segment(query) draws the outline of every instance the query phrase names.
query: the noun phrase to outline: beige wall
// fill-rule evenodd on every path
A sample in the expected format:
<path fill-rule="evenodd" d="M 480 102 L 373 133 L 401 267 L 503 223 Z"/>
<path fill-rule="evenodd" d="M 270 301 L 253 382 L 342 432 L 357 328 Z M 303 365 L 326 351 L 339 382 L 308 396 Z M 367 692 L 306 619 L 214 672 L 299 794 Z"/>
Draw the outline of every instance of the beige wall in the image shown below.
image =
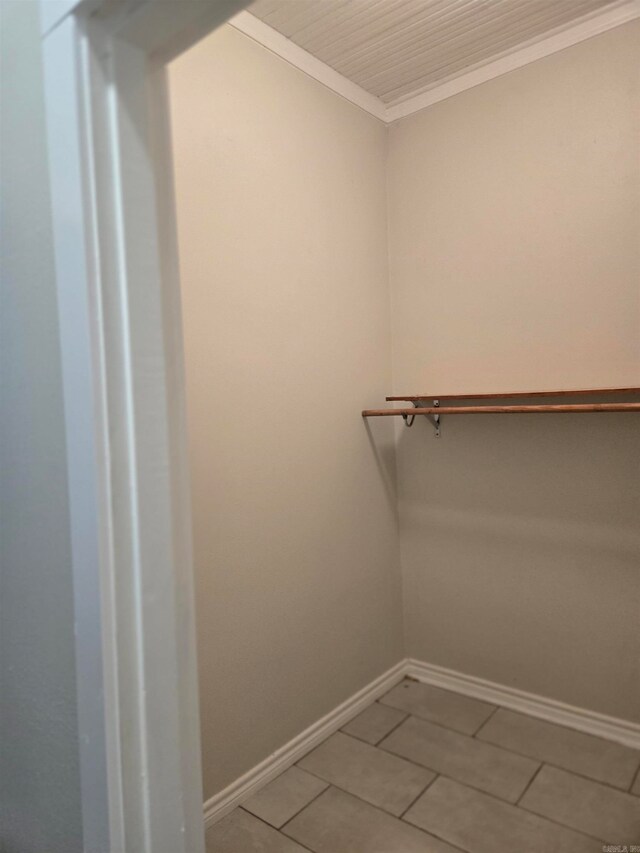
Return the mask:
<path fill-rule="evenodd" d="M 636 21 L 449 99 L 390 127 L 388 177 L 395 393 L 527 390 L 640 384 L 640 24 Z M 593 416 L 444 418 L 442 439 L 435 441 L 425 421 L 400 435 L 398 461 L 408 655 L 623 718 L 640 719 L 640 423 L 634 415 Z"/>
<path fill-rule="evenodd" d="M 230 28 L 222 28 L 177 61 L 170 72 L 189 407 L 205 794 L 208 798 L 403 657 L 400 579 L 391 425 L 375 424 L 375 442 L 361 424 L 360 409 L 380 402 L 391 383 L 384 167 L 387 135 L 383 125 Z"/>
<path fill-rule="evenodd" d="M 399 659 L 403 653 L 392 432 L 389 423 L 361 424 L 359 408 L 380 404 L 391 386 L 388 281 L 392 292 L 394 389 L 398 393 L 640 384 L 639 24 L 634 22 L 443 102 L 384 130 L 380 124 L 227 26 L 174 63 L 170 74 L 175 149 L 192 467 L 205 790 L 208 798 Z M 425 421 L 397 434 L 407 655 L 615 716 L 640 719 L 640 636 L 635 626 L 640 608 L 640 428 L 633 416 L 446 418 L 439 442 Z M 391 267 L 387 270 L 387 215 Z"/>

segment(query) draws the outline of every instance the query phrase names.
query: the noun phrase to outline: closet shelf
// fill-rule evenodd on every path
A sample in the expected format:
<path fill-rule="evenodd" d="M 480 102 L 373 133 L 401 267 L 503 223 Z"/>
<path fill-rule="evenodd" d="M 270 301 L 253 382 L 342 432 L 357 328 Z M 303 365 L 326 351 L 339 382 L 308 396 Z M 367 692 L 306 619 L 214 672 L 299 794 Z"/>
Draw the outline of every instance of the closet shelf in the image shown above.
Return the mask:
<path fill-rule="evenodd" d="M 469 400 L 492 399 L 515 399 L 534 398 L 615 395 L 636 394 L 640 395 L 640 387 L 626 387 L 622 388 L 610 388 L 569 390 L 539 391 L 504 393 L 453 394 L 453 395 L 426 394 L 411 396 L 387 396 L 385 401 L 403 401 L 410 402 L 428 400 Z"/>
<path fill-rule="evenodd" d="M 497 414 L 537 414 L 621 412 L 640 412 L 640 402 L 627 402 L 613 401 L 601 402 L 526 404 L 514 405 L 510 403 L 485 405 L 468 405 L 466 401 L 491 400 L 521 400 L 527 398 L 562 398 L 606 396 L 640 395 L 640 387 L 502 393 L 452 394 L 441 395 L 431 394 L 408 396 L 389 396 L 385 399 L 390 402 L 411 402 L 414 408 L 397 408 L 364 410 L 362 414 L 363 418 L 376 417 L 403 417 L 407 426 L 412 426 L 415 416 L 427 416 L 432 422 L 436 431 L 436 437 L 440 436 L 440 419 L 442 415 Z M 442 400 L 453 402 L 460 401 L 460 405 L 440 406 Z"/>
<path fill-rule="evenodd" d="M 393 409 L 365 410 L 361 413 L 363 417 L 406 416 L 440 414 L 487 414 L 510 413 L 585 413 L 608 412 L 640 412 L 640 403 L 617 403 L 572 404 L 538 405 L 471 406 L 449 407 L 427 407 L 417 406 L 411 409 L 405 408 Z"/>

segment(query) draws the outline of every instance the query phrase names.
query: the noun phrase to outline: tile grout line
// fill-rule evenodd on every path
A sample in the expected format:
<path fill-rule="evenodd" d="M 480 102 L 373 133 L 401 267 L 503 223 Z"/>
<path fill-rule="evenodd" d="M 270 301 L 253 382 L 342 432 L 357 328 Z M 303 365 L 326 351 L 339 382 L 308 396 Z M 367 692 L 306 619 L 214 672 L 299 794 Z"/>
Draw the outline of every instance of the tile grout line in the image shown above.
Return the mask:
<path fill-rule="evenodd" d="M 520 796 L 516 801 L 514 805 L 518 806 L 529 789 L 537 777 L 544 766 L 544 762 L 541 762 L 537 769 L 536 769 L 526 785 Z"/>
<path fill-rule="evenodd" d="M 488 745 L 497 749 L 504 753 L 509 754 L 528 759 L 535 762 L 540 762 L 540 765 L 535 772 L 530 782 L 535 778 L 544 764 L 550 767 L 569 773 L 594 784 L 599 784 L 613 791 L 621 794 L 630 793 L 627 789 L 620 788 L 603 781 L 587 776 L 561 765 L 557 765 L 549 761 L 515 751 L 494 743 L 477 738 L 475 735 L 470 735 L 448 727 L 440 723 L 408 713 L 407 716 L 375 745 L 369 744 L 368 745 L 385 753 L 404 760 L 417 767 L 429 770 L 440 775 L 445 775 L 431 767 L 429 767 L 403 755 L 400 755 L 384 747 L 383 742 L 394 732 L 398 729 L 411 718 L 437 726 L 445 730 L 461 736 L 466 737 L 479 743 Z M 519 799 L 515 802 L 504 799 L 467 783 L 468 782 L 460 782 L 460 784 L 465 784 L 477 791 L 488 794 L 503 802 L 513 805 L 517 805 L 529 786 L 529 784 Z M 498 710 L 504 706 L 496 706 L 491 716 Z M 637 775 L 640 776 L 640 766 Z M 635 780 L 630 784 L 633 786 Z M 489 718 L 484 722 L 489 722 Z M 632 797 L 637 795 L 630 794 Z M 350 734 L 346 736 L 352 737 Z M 366 743 L 364 740 L 360 742 Z M 485 723 L 480 727 L 482 728 Z M 476 734 L 481 730 L 479 729 Z M 303 756 L 300 761 L 305 757 Z M 346 735 L 348 733 L 342 733 Z"/>
<path fill-rule="evenodd" d="M 490 792 L 475 787 L 466 782 L 461 781 L 445 774 L 440 773 L 438 778 L 443 778 L 476 792 L 487 796 L 501 804 L 520 810 L 525 813 L 536 817 L 558 827 L 569 830 L 588 839 L 604 843 L 602 840 L 583 831 L 562 823 L 546 815 L 534 812 L 516 803 L 505 800 Z M 403 820 L 413 826 L 415 825 L 403 817 Z M 426 829 L 424 831 L 428 833 L 431 831 Z M 540 771 L 539 767 L 535 775 Z M 442 840 L 452 843 L 443 838 Z M 431 785 L 436 781 L 434 779 Z"/>
<path fill-rule="evenodd" d="M 282 831 L 286 826 L 327 791 L 331 787 L 331 783 L 322 780 L 327 786 L 324 788 L 300 809 L 296 812 L 282 824 L 278 831 Z"/>
<path fill-rule="evenodd" d="M 454 728 L 443 723 L 426 717 L 422 717 L 414 713 L 405 711 L 407 714 L 407 719 L 413 717 L 414 719 L 434 725 L 446 730 L 471 739 L 475 739 L 475 734 L 467 732 Z M 406 718 L 403 722 L 407 722 Z M 395 709 L 398 710 L 404 710 L 402 709 Z M 392 705 L 387 707 L 393 707 Z M 385 739 L 387 736 L 385 734 Z M 399 726 L 395 727 L 398 728 Z"/>
<path fill-rule="evenodd" d="M 628 789 L 617 787 L 609 783 L 583 774 L 577 771 L 570 769 L 565 766 L 556 764 L 550 761 L 529 756 L 516 752 L 512 753 L 521 757 L 527 757 L 540 762 L 554 769 L 568 773 L 593 784 L 602 786 L 618 794 L 625 794 L 629 793 Z"/>
<path fill-rule="evenodd" d="M 634 775 L 630 785 L 628 791 L 631 795 L 636 796 L 633 791 L 636 782 L 639 781 L 640 783 L 640 764 L 638 769 Z M 640 791 L 639 794 L 640 796 Z"/>
<path fill-rule="evenodd" d="M 378 745 L 374 746 L 369 744 L 372 748 L 377 749 L 386 754 L 403 760 L 418 768 L 423 769 L 452 780 L 468 787 L 480 793 L 485 793 L 504 803 L 511 805 L 518 805 L 520 801 L 544 765 L 564 772 L 596 785 L 601 785 L 616 793 L 624 795 L 629 794 L 634 797 L 638 796 L 624 789 L 618 788 L 607 783 L 593 778 L 585 776 L 577 772 L 562 766 L 527 755 L 513 751 L 489 742 L 481 741 L 480 742 L 497 748 L 506 753 L 525 758 L 541 764 L 535 771 L 522 794 L 516 801 L 509 800 L 504 798 L 464 781 L 448 776 L 444 773 L 424 764 L 419 763 L 413 759 L 394 752 L 382 746 L 381 740 Z M 324 782 L 328 781 L 305 768 L 300 767 L 307 772 Z M 334 783 L 328 783 L 354 796 L 359 796 L 341 788 Z M 474 737 L 467 735 L 463 735 L 459 732 L 454 732 L 460 734 L 464 737 L 469 737 L 470 740 L 474 740 Z M 640 776 L 640 767 L 637 775 Z M 301 762 L 305 756 L 300 758 Z M 399 728 L 401 723 L 395 728 Z M 446 729 L 449 731 L 456 731 L 454 730 Z M 359 742 L 366 743 L 364 740 Z M 363 802 L 369 802 L 364 799 Z M 415 718 L 420 720 L 423 718 Z M 350 734 L 346 736 L 352 737 Z M 386 736 L 382 740 L 386 740 Z M 442 728 L 447 728 L 443 726 Z M 391 814 L 391 812 L 386 813 Z"/>
<path fill-rule="evenodd" d="M 429 723 L 437 726 L 445 730 L 466 738 L 470 741 L 474 741 L 479 744 L 484 744 L 494 748 L 505 754 L 514 755 L 521 758 L 526 758 L 531 761 L 536 762 L 541 760 L 521 755 L 498 745 L 489 743 L 484 741 L 476 740 L 474 736 L 463 733 L 433 722 L 410 714 L 408 718 L 413 718 L 419 721 Z M 423 765 L 417 762 L 412 759 L 394 752 L 384 746 L 385 737 L 375 748 L 381 749 L 385 753 L 401 758 L 417 766 L 431 770 L 433 772 L 438 772 L 434 768 Z"/>
<path fill-rule="evenodd" d="M 594 740 L 616 745 L 622 748 L 636 753 L 640 752 L 640 748 L 576 727 L 568 723 L 553 722 L 547 718 L 534 715 L 524 710 L 502 705 L 498 702 L 466 693 L 456 688 L 446 687 L 423 680 L 410 675 L 405 675 L 402 680 L 373 701 L 398 710 L 404 711 L 405 709 L 383 702 L 386 697 L 405 681 L 434 689 L 453 697 L 464 699 L 477 704 L 492 706 L 493 710 L 472 736 L 475 737 L 499 709 L 508 713 L 548 725 L 554 728 L 565 730 Z M 428 718 L 423 718 L 412 712 L 406 712 L 412 715 L 430 722 L 436 722 Z M 440 723 L 445 729 L 450 727 L 445 723 Z M 460 729 L 451 729 L 456 732 Z M 637 773 L 640 775 L 640 766 Z"/>
<path fill-rule="evenodd" d="M 352 791 L 348 791 L 331 782 L 328 787 L 313 800 L 316 800 L 330 789 L 333 788 L 355 799 L 395 820 L 401 821 L 424 833 L 428 837 L 436 838 L 455 848 L 455 844 L 439 835 L 437 835 L 428 828 L 420 826 L 406 819 L 405 816 L 409 810 L 429 789 L 434 784 L 437 779 L 446 779 L 471 790 L 479 794 L 484 794 L 497 802 L 515 809 L 519 809 L 526 814 L 532 815 L 538 818 L 562 829 L 567 829 L 592 841 L 596 841 L 602 844 L 606 843 L 602 839 L 569 825 L 556 820 L 543 814 L 540 814 L 517 804 L 503 799 L 495 794 L 480 789 L 447 775 L 443 773 L 436 773 L 436 775 L 422 792 L 411 805 L 401 816 L 395 815 L 379 806 L 364 799 Z M 296 842 L 296 839 L 284 832 L 282 834 Z M 539 766 L 534 775 L 534 779 L 540 771 L 543 765 Z M 312 803 L 308 803 L 298 814 L 304 811 Z M 472 851 L 466 851 L 462 848 L 456 848 L 465 853 L 472 853 Z M 279 831 L 285 828 L 289 822 L 288 820 Z M 430 770 L 431 768 L 426 768 L 422 765 L 417 765 L 418 767 L 422 766 L 423 769 Z M 435 773 L 437 771 L 433 770 L 431 772 Z M 326 778 L 321 780 L 325 782 Z M 320 779 L 321 777 L 315 777 Z"/>
<path fill-rule="evenodd" d="M 471 736 L 474 740 L 481 731 L 501 708 L 503 706 L 496 705 L 493 709 L 489 715 L 479 726 Z"/>
<path fill-rule="evenodd" d="M 382 754 L 398 759 L 418 768 L 438 775 L 438 771 L 430 767 L 421 764 L 411 759 L 382 748 L 378 745 L 366 744 L 375 750 L 379 749 Z M 299 768 L 321 780 L 326 782 L 327 780 L 308 769 L 304 767 L 299 767 Z M 327 784 L 333 785 L 333 786 L 342 790 L 346 793 L 352 794 L 354 796 L 359 796 L 347 790 L 342 788 L 334 782 L 328 782 Z M 353 737 L 344 732 L 341 733 L 348 737 Z M 302 756 L 300 761 L 303 761 L 306 756 Z M 395 727 L 398 728 L 403 723 L 400 723 Z M 389 735 L 386 735 L 381 739 L 383 740 Z M 382 807 L 380 807 L 382 811 L 387 811 Z M 365 741 L 358 741 L 365 744 Z M 368 801 L 363 799 L 363 802 L 368 802 Z M 387 812 L 388 814 L 392 814 L 391 812 Z M 396 814 L 392 816 L 397 817 Z M 358 740 L 360 739 L 354 738 L 352 738 Z M 295 766 L 298 766 L 297 762 Z M 412 715 L 408 715 L 407 718 L 410 716 Z M 405 722 L 406 720 L 401 721 Z M 317 745 L 321 746 L 322 744 Z"/>
<path fill-rule="evenodd" d="M 393 818 L 400 819 L 400 816 L 389 811 L 382 806 L 377 805 L 363 798 L 362 796 L 344 788 L 335 782 L 329 782 L 312 771 L 305 768 L 299 768 L 305 770 L 305 772 L 326 783 L 328 787 L 332 787 L 350 796 L 354 797 L 362 802 L 375 808 Z M 407 762 L 423 770 L 426 770 L 437 775 L 435 771 L 407 760 Z M 432 779 L 422 791 L 420 795 L 425 792 L 428 787 L 436 779 Z M 313 798 L 315 801 L 321 794 Z M 394 755 L 391 753 L 385 753 L 388 755 Z M 327 789 L 326 789 L 320 793 L 324 793 Z M 301 810 L 302 812 L 306 806 Z"/>
<path fill-rule="evenodd" d="M 538 716 L 520 708 L 500 704 L 499 702 L 480 697 L 451 686 L 447 687 L 405 674 L 403 681 L 397 682 L 396 687 L 404 681 L 408 681 L 436 689 L 452 696 L 469 700 L 476 703 L 493 706 L 515 715 L 520 716 L 561 729 L 565 729 L 577 734 L 581 734 L 599 741 L 620 746 L 633 752 L 639 752 L 640 748 L 601 734 L 596 734 L 568 722 L 561 723 L 552 721 L 543 716 Z M 381 701 L 395 688 L 391 689 L 374 701 L 385 703 Z M 620 718 L 620 722 L 630 722 L 635 726 L 634 720 L 628 721 Z"/>
<path fill-rule="evenodd" d="M 431 830 L 425 829 L 403 818 L 403 822 L 407 825 L 421 831 L 429 838 L 441 841 L 456 851 L 460 851 L 460 853 L 474 853 L 474 851 L 469 848 L 463 848 L 442 836 Z"/>
<path fill-rule="evenodd" d="M 403 820 L 408 811 L 412 808 L 415 804 L 426 792 L 435 781 L 436 781 L 440 774 L 435 773 L 433 777 L 407 807 L 398 817 L 401 820 Z"/>
<path fill-rule="evenodd" d="M 339 729 L 344 735 L 381 751 L 382 753 L 402 759 L 412 765 L 436 774 L 400 815 L 394 814 L 333 783 L 304 768 L 303 769 L 327 786 L 294 814 L 278 829 L 240 805 L 243 810 L 286 838 L 292 838 L 283 831 L 293 819 L 303 812 L 332 787 L 356 799 L 393 819 L 411 826 L 430 837 L 439 838 L 427 829 L 417 826 L 406 819 L 407 813 L 440 777 L 445 778 L 488 796 L 497 801 L 543 820 L 553 825 L 564 828 L 595 841 L 602 842 L 602 840 L 570 825 L 558 821 L 545 815 L 533 811 L 521 805 L 522 800 L 545 765 L 568 773 L 596 785 L 600 785 L 620 794 L 636 797 L 631 791 L 637 779 L 640 779 L 640 764 L 628 788 L 619 788 L 607 782 L 587 776 L 566 767 L 516 751 L 477 737 L 497 712 L 505 706 L 496 705 L 488 716 L 480 725 L 473 734 L 467 734 L 442 723 L 412 713 L 381 701 L 388 693 L 366 706 L 371 708 L 375 703 L 400 712 L 406 715 L 374 744 Z M 425 765 L 404 756 L 398 755 L 383 746 L 383 742 L 412 717 L 419 721 L 429 723 L 445 730 L 493 747 L 505 753 L 526 758 L 540 763 L 517 801 L 513 802 L 437 771 Z M 556 724 L 550 724 L 560 729 L 569 728 Z M 310 753 L 306 753 L 298 760 L 301 761 Z M 441 841 L 451 844 L 446 838 Z M 591 736 L 598 740 L 604 740 L 596 736 Z M 301 844 L 302 849 L 310 849 Z M 531 715 L 521 714 L 527 718 Z M 296 761 L 294 766 L 299 766 Z"/>
<path fill-rule="evenodd" d="M 478 738 L 474 735 L 474 739 L 486 744 L 500 748 L 517 756 L 528 758 L 535 761 L 539 761 L 555 769 L 570 773 L 580 778 L 593 783 L 602 785 L 618 793 L 626 793 L 630 792 L 630 788 L 620 787 L 601 779 L 586 775 L 580 771 L 570 768 L 565 765 L 557 764 L 550 760 L 515 750 L 506 748 L 492 741 Z M 635 781 L 631 781 L 632 788 Z M 637 774 L 640 775 L 640 766 Z"/>
<path fill-rule="evenodd" d="M 514 807 L 525 813 L 539 818 L 545 820 L 550 823 L 561 828 L 568 829 L 578 834 L 582 835 L 591 840 L 596 841 L 602 844 L 608 844 L 605 840 L 597 837 L 581 829 L 577 829 L 573 826 L 561 822 L 539 812 L 536 812 L 522 805 L 518 804 Z"/>
<path fill-rule="evenodd" d="M 580 729 L 534 716 L 522 710 L 518 710 L 492 702 L 462 693 L 453 689 L 430 684 L 414 677 L 406 675 L 401 681 L 384 694 L 374 701 L 387 707 L 402 711 L 417 718 L 461 734 L 466 734 L 474 739 L 499 709 L 515 715 L 546 724 L 552 727 L 588 737 L 608 744 L 612 743 L 632 752 L 638 752 L 638 749 L 616 741 L 612 741 L 605 737 L 587 732 Z M 406 681 L 431 687 L 455 697 L 468 699 L 479 704 L 493 706 L 491 713 L 475 732 L 471 734 L 452 728 L 448 725 L 426 717 L 422 717 L 415 713 L 384 702 L 385 697 L 400 685 Z M 601 782 L 617 790 L 625 792 L 627 788 L 619 788 L 606 782 Z M 525 757 L 532 757 L 512 750 L 506 750 Z M 640 766 L 637 773 L 640 777 Z M 583 777 L 589 779 L 593 777 Z M 500 744 L 491 744 L 498 746 Z"/>
<path fill-rule="evenodd" d="M 379 806 L 362 799 L 362 798 L 357 795 L 343 789 L 338 786 L 331 783 L 323 793 L 333 788 L 354 798 L 366 805 L 374 809 L 387 817 L 411 827 L 427 837 L 428 838 L 435 838 L 449 844 L 454 850 L 458 850 L 462 853 L 472 853 L 472 851 L 463 849 L 441 837 L 428 830 L 411 823 L 408 821 L 404 821 L 398 816 L 392 814 Z M 279 831 L 283 836 L 297 843 L 300 843 L 293 837 L 282 831 L 288 825 L 290 821 L 287 821 Z M 316 800 L 322 795 L 318 795 L 315 799 Z M 311 803 L 304 807 L 307 808 Z M 428 784 L 430 785 L 435 779 Z"/>
<path fill-rule="evenodd" d="M 536 771 L 530 782 L 518 801 L 515 802 L 504 799 L 493 793 L 477 787 L 469 783 L 440 772 L 438 776 L 468 788 L 478 793 L 483 794 L 505 805 L 520 809 L 524 812 L 540 818 L 556 826 L 567 829 L 582 835 L 590 839 L 603 843 L 601 839 L 556 820 L 546 815 L 535 812 L 520 805 L 520 801 L 544 765 L 544 761 Z M 435 772 L 432 768 L 425 768 Z M 428 787 L 436 781 L 434 779 Z M 619 791 L 618 789 L 618 793 L 626 793 Z"/>
<path fill-rule="evenodd" d="M 428 836 L 435 837 L 451 845 L 450 841 L 437 835 L 425 828 L 416 825 L 406 820 L 405 816 L 409 810 L 428 790 L 438 778 L 443 778 L 490 797 L 494 800 L 504 805 L 509 806 L 536 817 L 558 827 L 569 830 L 599 843 L 605 843 L 601 839 L 542 814 L 535 812 L 520 805 L 520 801 L 544 765 L 544 761 L 537 769 L 520 798 L 515 802 L 508 801 L 490 792 L 481 789 L 460 780 L 414 762 L 409 759 L 405 759 L 416 766 L 434 773 L 434 777 L 405 811 L 400 815 L 395 815 L 380 806 L 374 804 L 354 793 L 345 789 L 334 783 L 329 783 L 323 778 L 308 770 L 304 771 L 325 783 L 327 787 L 317 795 L 278 829 L 262 819 L 240 806 L 243 810 L 291 840 L 297 841 L 283 831 L 289 823 L 332 787 L 356 799 L 393 819 L 401 821 L 421 831 Z M 462 853 L 470 853 L 469 850 Z"/>
<path fill-rule="evenodd" d="M 515 802 L 503 799 L 495 794 L 479 788 L 443 773 L 439 773 L 433 769 L 416 763 L 409 759 L 405 759 L 416 766 L 430 771 L 436 774 L 435 778 L 429 783 L 423 794 L 434 784 L 437 778 L 444 778 L 478 793 L 483 794 L 504 805 L 519 809 L 528 814 L 533 815 L 554 825 L 574 832 L 587 838 L 603 843 L 601 840 L 582 831 L 568 825 L 555 820 L 545 815 L 542 815 L 520 806 Z M 329 787 L 333 787 L 342 792 L 357 799 L 363 803 L 372 807 L 392 818 L 403 821 L 418 829 L 423 829 L 402 817 L 393 814 L 380 806 L 376 805 L 356 794 L 341 787 L 334 783 L 328 783 Z M 322 781 L 326 782 L 326 780 L 309 770 L 304 770 Z M 428 835 L 434 835 L 428 829 L 422 830 Z M 535 777 L 541 768 L 542 766 L 536 770 Z M 388 753 L 387 754 L 394 755 L 394 753 Z M 440 840 L 446 841 L 445 838 Z M 452 844 L 448 840 L 447 843 Z M 470 853 L 470 851 L 465 852 Z"/>
<path fill-rule="evenodd" d="M 410 714 L 403 712 L 405 715 L 402 720 L 401 720 L 395 725 L 378 740 L 374 745 L 376 749 L 382 741 L 389 736 L 398 728 L 409 718 Z M 385 707 L 390 707 L 389 705 Z"/>
<path fill-rule="evenodd" d="M 408 717 L 400 723 L 374 746 L 379 747 L 385 739 L 409 717 L 413 717 L 417 719 L 470 738 L 516 755 L 549 764 L 550 766 L 567 771 L 587 780 L 601 784 L 621 793 L 629 792 L 635 783 L 635 776 L 629 788 L 616 786 L 609 782 L 586 775 L 562 765 L 555 764 L 550 761 L 505 747 L 492 741 L 478 737 L 484 728 L 498 711 L 501 710 L 527 718 L 538 721 L 538 719 L 521 711 L 517 711 L 498 704 L 494 705 L 493 709 L 489 715 L 473 733 L 463 732 L 446 724 L 427 717 L 422 717 L 417 714 L 384 702 L 384 698 L 399 685 L 397 685 L 374 702 L 407 713 Z M 548 725 L 560 729 L 584 735 L 598 741 L 609 743 L 605 738 L 545 720 L 540 720 Z M 483 700 L 465 696 L 481 704 L 490 705 L 495 704 Z M 462 695 L 446 688 L 437 688 L 458 697 Z M 632 752 L 638 752 L 632 747 L 626 747 L 620 743 L 621 747 Z M 640 777 L 640 765 L 636 775 Z M 424 683 L 415 679 L 415 683 Z M 414 679 L 404 678 L 413 681 Z"/>
<path fill-rule="evenodd" d="M 275 832 L 298 844 L 301 848 L 309 853 L 318 853 L 300 842 L 298 842 L 281 832 L 281 829 L 275 827 L 267 821 L 257 815 L 254 814 L 241 805 L 236 808 L 238 808 L 268 827 Z"/>
<path fill-rule="evenodd" d="M 376 744 L 376 748 L 380 748 L 384 751 L 393 755 L 397 754 L 387 749 L 382 745 L 384 740 L 411 717 L 454 733 L 496 748 L 504 752 L 521 757 L 544 763 L 559 770 L 563 770 L 591 782 L 605 786 L 619 793 L 630 793 L 630 788 L 616 786 L 611 783 L 591 776 L 587 776 L 580 772 L 560 764 L 556 764 L 551 761 L 505 747 L 497 743 L 477 737 L 484 725 L 489 721 L 490 716 L 473 735 L 450 727 L 442 723 L 409 712 L 408 717 L 396 726 L 396 728 Z M 503 706 L 496 706 L 495 710 L 492 712 L 491 716 L 500 709 L 510 711 Z M 548 724 L 563 729 L 565 728 L 573 732 L 575 730 L 552 723 Z M 605 739 L 592 735 L 587 736 L 593 737 L 597 740 L 603 740 L 608 743 Z M 409 757 L 404 759 L 416 764 Z M 530 715 L 523 714 L 521 715 L 533 719 Z M 640 777 L 640 766 L 636 775 Z M 634 751 L 632 747 L 623 747 L 625 748 Z M 635 777 L 630 786 L 632 787 L 635 781 Z M 514 714 L 520 712 L 510 712 Z"/>
<path fill-rule="evenodd" d="M 515 802 L 504 799 L 493 793 L 477 787 L 469 783 L 448 775 L 441 772 L 437 774 L 439 778 L 442 778 L 467 788 L 480 794 L 483 794 L 502 804 L 516 808 L 517 806 Z M 557 824 L 562 826 L 562 824 L 558 824 L 554 821 L 550 821 Z"/>
<path fill-rule="evenodd" d="M 405 714 L 405 716 L 380 738 L 374 743 L 359 736 L 345 730 L 347 726 L 349 726 L 353 720 L 346 723 L 344 727 L 340 728 L 338 731 L 346 735 L 375 748 L 388 736 L 406 720 L 410 714 L 406 712 L 400 712 Z M 376 701 L 372 704 L 379 704 L 385 708 L 391 708 L 391 706 L 384 705 Z M 366 707 L 373 707 L 371 705 Z"/>

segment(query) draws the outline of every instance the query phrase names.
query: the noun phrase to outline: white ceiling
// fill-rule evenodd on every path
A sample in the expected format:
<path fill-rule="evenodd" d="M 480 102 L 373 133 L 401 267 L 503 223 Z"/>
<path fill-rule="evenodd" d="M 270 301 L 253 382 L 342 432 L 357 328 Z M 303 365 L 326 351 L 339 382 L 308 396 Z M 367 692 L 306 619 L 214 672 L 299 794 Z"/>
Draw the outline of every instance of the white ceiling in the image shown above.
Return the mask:
<path fill-rule="evenodd" d="M 390 109 L 530 46 L 581 26 L 586 34 L 573 42 L 599 31 L 590 32 L 588 24 L 606 16 L 619 16 L 622 9 L 629 19 L 640 13 L 637 2 L 604 0 L 255 0 L 248 9 L 252 15 L 362 90 L 378 99 L 383 108 Z M 566 45 L 561 40 L 556 50 Z"/>

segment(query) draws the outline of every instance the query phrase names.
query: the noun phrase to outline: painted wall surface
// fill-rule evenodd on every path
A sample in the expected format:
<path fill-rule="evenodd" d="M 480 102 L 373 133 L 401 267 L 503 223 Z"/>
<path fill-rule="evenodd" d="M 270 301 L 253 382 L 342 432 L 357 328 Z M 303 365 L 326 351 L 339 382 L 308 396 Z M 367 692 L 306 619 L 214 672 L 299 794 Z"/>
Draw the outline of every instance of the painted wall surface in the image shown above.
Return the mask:
<path fill-rule="evenodd" d="M 0 391 L 2 418 L 0 457 L 0 848 L 7 853 L 78 853 L 83 849 L 77 736 L 72 587 L 61 376 L 45 136 L 43 88 L 37 3 L 1 2 L 1 119 L 0 212 L 2 282 L 0 292 Z"/>
<path fill-rule="evenodd" d="M 382 124 L 227 26 L 178 59 L 170 70 L 191 456 L 205 796 L 210 797 L 402 658 L 403 645 L 392 426 L 380 422 L 365 430 L 359 411 L 380 401 L 391 384 L 385 190 L 386 131 Z"/>
<path fill-rule="evenodd" d="M 640 385 L 640 23 L 633 22 L 451 98 L 392 126 L 389 135 L 390 270 L 393 305 L 394 393 L 473 392 Z M 442 437 L 436 441 L 426 420 L 400 433 L 398 452 L 402 551 L 408 655 L 430 662 L 622 718 L 640 720 L 640 424 L 634 415 L 486 417 L 444 418 Z"/>

